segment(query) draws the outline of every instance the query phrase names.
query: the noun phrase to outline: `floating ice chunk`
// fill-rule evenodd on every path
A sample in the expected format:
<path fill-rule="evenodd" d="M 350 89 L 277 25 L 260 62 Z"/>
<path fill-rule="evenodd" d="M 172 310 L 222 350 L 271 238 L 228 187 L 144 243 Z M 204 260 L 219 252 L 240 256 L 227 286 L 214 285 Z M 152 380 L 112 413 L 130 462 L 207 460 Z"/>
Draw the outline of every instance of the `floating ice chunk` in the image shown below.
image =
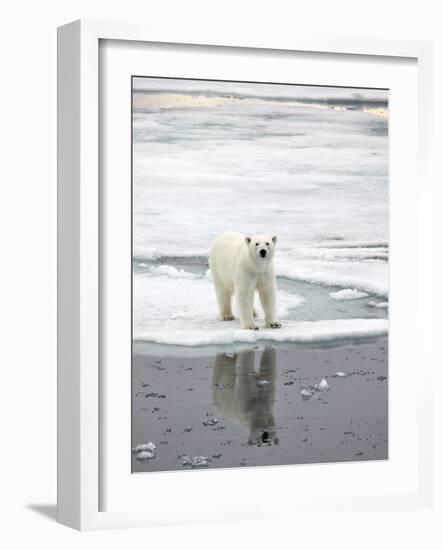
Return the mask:
<path fill-rule="evenodd" d="M 133 449 L 136 455 L 136 461 L 140 461 L 152 459 L 156 457 L 156 451 L 155 453 L 156 446 L 152 441 L 147 443 L 139 444 Z"/>
<path fill-rule="evenodd" d="M 214 418 L 208 420 L 203 422 L 203 425 L 206 426 L 213 426 L 217 424 L 219 422 L 218 419 Z"/>
<path fill-rule="evenodd" d="M 144 451 L 142 451 L 137 453 L 136 456 L 136 460 L 139 461 L 147 460 L 155 458 L 156 455 L 154 451 L 148 450 Z"/>
<path fill-rule="evenodd" d="M 208 457 L 204 456 L 201 455 L 192 457 L 192 458 L 187 455 L 182 455 L 181 460 L 182 458 L 182 465 L 185 466 L 191 466 L 191 468 L 194 468 L 205 467 L 209 466 L 210 459 Z"/>
<path fill-rule="evenodd" d="M 347 288 L 339 291 L 329 293 L 330 297 L 335 300 L 350 300 L 362 298 L 368 296 L 367 292 L 360 291 L 356 289 Z"/>
<path fill-rule="evenodd" d="M 204 456 L 196 456 L 192 459 L 191 466 L 192 468 L 203 467 L 205 467 L 209 465 L 210 460 L 208 457 Z"/>
<path fill-rule="evenodd" d="M 313 393 L 311 390 L 306 389 L 302 389 L 301 392 L 300 392 L 303 397 L 306 398 L 312 397 Z"/>
<path fill-rule="evenodd" d="M 373 307 L 381 309 L 387 309 L 389 305 L 388 302 L 379 302 L 371 301 L 367 303 L 368 308 L 369 307 Z"/>
<path fill-rule="evenodd" d="M 261 386 L 264 386 L 269 384 L 269 381 L 267 380 L 261 380 L 257 381 L 257 384 Z"/>
<path fill-rule="evenodd" d="M 133 449 L 136 453 L 138 452 L 149 451 L 153 452 L 154 450 L 155 452 L 156 446 L 153 442 L 149 442 L 147 443 L 139 444 Z"/>
<path fill-rule="evenodd" d="M 329 389 L 330 387 L 327 381 L 323 378 L 318 385 L 318 390 L 321 391 L 325 391 Z"/>
<path fill-rule="evenodd" d="M 339 371 L 337 372 L 336 372 L 334 376 L 339 377 L 344 377 L 348 375 L 345 372 Z"/>

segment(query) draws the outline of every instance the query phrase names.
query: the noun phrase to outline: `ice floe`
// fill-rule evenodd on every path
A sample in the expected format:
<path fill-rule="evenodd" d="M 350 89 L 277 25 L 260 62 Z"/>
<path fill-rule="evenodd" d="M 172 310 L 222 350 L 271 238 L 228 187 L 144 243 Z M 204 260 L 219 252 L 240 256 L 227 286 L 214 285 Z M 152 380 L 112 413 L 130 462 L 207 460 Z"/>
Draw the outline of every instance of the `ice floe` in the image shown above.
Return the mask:
<path fill-rule="evenodd" d="M 329 385 L 326 379 L 323 378 L 318 385 L 318 389 L 321 391 L 325 391 L 329 389 L 330 386 Z"/>
<path fill-rule="evenodd" d="M 150 451 L 154 451 L 156 449 L 156 445 L 152 442 L 148 442 L 148 443 L 139 444 L 134 448 L 134 452 Z"/>
<path fill-rule="evenodd" d="M 215 418 L 212 418 L 206 421 L 203 421 L 203 425 L 206 426 L 213 426 L 217 424 L 218 424 L 219 420 Z"/>
<path fill-rule="evenodd" d="M 154 451 L 150 451 L 149 450 L 145 451 L 142 451 L 136 454 L 136 460 L 140 461 L 147 460 L 155 458 L 156 455 Z"/>
<path fill-rule="evenodd" d="M 143 327 L 138 327 L 133 338 L 161 344 L 171 344 L 188 346 L 221 345 L 236 343 L 248 343 L 264 341 L 306 343 L 328 342 L 350 338 L 364 338 L 385 335 L 388 330 L 388 321 L 384 319 L 344 319 L 313 321 L 286 321 L 281 329 L 262 329 L 258 331 L 250 331 L 240 329 L 237 321 L 237 328 L 224 328 L 227 324 L 220 321 L 203 319 L 199 321 L 193 320 L 186 324 L 172 325 L 172 321 Z"/>
<path fill-rule="evenodd" d="M 313 384 L 315 385 L 311 385 L 307 388 L 304 388 L 300 390 L 300 394 L 301 394 L 304 400 L 309 399 L 316 394 L 327 391 L 331 388 L 329 384 L 325 378 L 322 378 L 319 383 Z"/>
<path fill-rule="evenodd" d="M 389 303 L 387 302 L 381 302 L 369 301 L 367 304 L 368 307 L 372 307 L 380 309 L 388 309 L 389 305 Z"/>
<path fill-rule="evenodd" d="M 339 300 L 350 300 L 362 298 L 369 295 L 365 292 L 350 288 L 346 288 L 341 290 L 329 293 L 329 295 L 332 299 Z"/>
<path fill-rule="evenodd" d="M 380 260 L 346 261 L 342 259 L 337 260 L 315 259 L 289 258 L 280 254 L 276 256 L 276 271 L 278 275 L 290 279 L 341 287 L 345 289 L 350 287 L 363 292 L 376 294 L 382 296 L 388 296 L 388 272 L 387 263 Z"/>
<path fill-rule="evenodd" d="M 195 468 L 208 467 L 211 461 L 211 459 L 205 456 L 201 455 L 190 457 L 187 455 L 182 455 L 181 457 L 182 465 L 185 466 L 190 466 L 191 468 Z"/>
<path fill-rule="evenodd" d="M 257 321 L 260 331 L 241 330 L 237 319 L 230 322 L 223 322 L 216 319 L 217 309 L 212 283 L 203 276 L 182 277 L 174 278 L 157 274 L 141 273 L 134 273 L 133 282 L 134 307 L 133 318 L 133 331 L 134 339 L 162 344 L 172 344 L 190 346 L 228 344 L 243 342 L 273 341 L 278 342 L 314 342 L 329 341 L 346 338 L 356 338 L 377 336 L 387 333 L 387 319 L 326 319 L 315 321 L 298 321 L 291 318 L 291 313 L 306 302 L 303 297 L 285 290 L 278 290 L 277 314 L 283 325 L 281 329 L 265 329 L 260 304 L 255 304 L 259 314 Z"/>
<path fill-rule="evenodd" d="M 136 460 L 139 461 L 149 460 L 156 457 L 156 450 L 157 446 L 152 442 L 147 442 L 149 443 L 144 443 L 136 445 L 133 450 Z"/>
<path fill-rule="evenodd" d="M 205 326 L 213 328 L 219 326 L 228 329 L 235 325 L 228 323 L 216 324 L 217 307 L 212 283 L 204 277 L 180 277 L 176 279 L 168 276 L 151 275 L 143 273 L 135 273 L 133 279 L 134 305 L 134 314 L 133 318 L 135 338 L 146 339 L 143 335 L 148 327 L 157 328 L 162 325 L 165 330 L 171 331 L 190 328 L 205 330 Z M 296 294 L 285 291 L 279 291 L 277 314 L 283 319 L 287 317 L 291 309 L 297 308 L 304 303 L 304 299 Z M 260 311 L 258 303 L 256 308 Z"/>

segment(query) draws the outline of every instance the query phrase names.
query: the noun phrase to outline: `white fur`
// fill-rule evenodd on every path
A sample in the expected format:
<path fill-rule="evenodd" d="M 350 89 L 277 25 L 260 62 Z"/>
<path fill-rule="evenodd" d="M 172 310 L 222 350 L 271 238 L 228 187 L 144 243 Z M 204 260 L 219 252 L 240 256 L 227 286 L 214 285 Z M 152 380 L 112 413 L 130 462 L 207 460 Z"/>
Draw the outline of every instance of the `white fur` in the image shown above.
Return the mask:
<path fill-rule="evenodd" d="M 276 283 L 273 260 L 277 238 L 266 235 L 257 235 L 250 237 L 244 237 L 240 233 L 230 232 L 217 237 L 210 248 L 209 263 L 219 308 L 219 318 L 226 321 L 234 319 L 231 307 L 231 298 L 235 295 L 242 329 L 258 329 L 254 321 L 255 312 L 253 308 L 254 294 L 258 292 L 265 315 L 265 327 L 278 328 L 282 325 L 276 318 L 275 310 L 276 306 Z"/>

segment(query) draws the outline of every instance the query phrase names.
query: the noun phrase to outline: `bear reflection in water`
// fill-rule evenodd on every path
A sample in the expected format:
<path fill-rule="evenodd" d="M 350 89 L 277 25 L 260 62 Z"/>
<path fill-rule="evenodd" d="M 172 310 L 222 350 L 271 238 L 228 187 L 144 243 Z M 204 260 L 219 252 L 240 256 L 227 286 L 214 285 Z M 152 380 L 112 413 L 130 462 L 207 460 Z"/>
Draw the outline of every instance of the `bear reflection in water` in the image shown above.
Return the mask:
<path fill-rule="evenodd" d="M 276 394 L 276 349 L 267 345 L 261 355 L 259 367 L 256 371 L 255 364 L 256 356 L 261 354 L 254 350 L 241 351 L 234 354 L 217 353 L 213 373 L 213 402 L 222 415 L 245 426 L 249 433 L 248 442 L 251 445 L 273 444 L 277 445 L 279 441 L 277 436 L 273 410 Z"/>

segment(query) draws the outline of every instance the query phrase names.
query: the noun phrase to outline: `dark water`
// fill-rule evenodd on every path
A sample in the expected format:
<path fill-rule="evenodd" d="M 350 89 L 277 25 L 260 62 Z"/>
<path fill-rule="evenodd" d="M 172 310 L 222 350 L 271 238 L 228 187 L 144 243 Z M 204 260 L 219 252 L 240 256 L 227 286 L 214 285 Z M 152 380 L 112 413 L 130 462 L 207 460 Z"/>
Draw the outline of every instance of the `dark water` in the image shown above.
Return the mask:
<path fill-rule="evenodd" d="M 387 337 L 370 342 L 346 344 L 337 347 L 312 348 L 289 346 L 264 346 L 236 351 L 192 350 L 194 355 L 181 357 L 175 352 L 168 355 L 162 347 L 135 348 L 133 360 L 133 413 L 132 432 L 133 446 L 150 442 L 156 445 L 154 458 L 141 459 L 133 452 L 132 468 L 134 472 L 190 469 L 188 458 L 203 456 L 209 468 L 315 463 L 341 461 L 382 460 L 388 458 L 388 354 Z M 315 386 L 326 379 L 329 388 L 322 391 Z M 336 372 L 345 372 L 346 376 L 336 376 Z M 302 390 L 307 390 L 309 396 L 302 396 Z"/>

